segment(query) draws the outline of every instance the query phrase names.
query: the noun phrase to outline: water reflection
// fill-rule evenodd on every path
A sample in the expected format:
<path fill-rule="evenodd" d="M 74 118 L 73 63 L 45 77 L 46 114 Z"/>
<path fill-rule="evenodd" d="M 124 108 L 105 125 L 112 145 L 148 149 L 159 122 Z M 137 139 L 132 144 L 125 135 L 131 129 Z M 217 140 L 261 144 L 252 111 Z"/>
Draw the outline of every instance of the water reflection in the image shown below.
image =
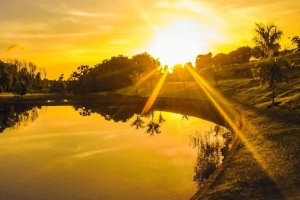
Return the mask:
<path fill-rule="evenodd" d="M 4 104 L 0 105 L 0 133 L 3 133 L 5 129 L 14 127 L 22 125 L 27 125 L 29 121 L 30 122 L 33 122 L 38 116 L 38 112 L 37 110 L 41 108 L 36 106 L 20 105 L 9 105 Z"/>
<path fill-rule="evenodd" d="M 92 114 L 99 114 L 103 117 L 108 121 L 121 122 L 125 122 L 127 121 L 135 115 L 133 114 L 138 112 L 138 110 L 136 106 L 106 106 L 95 104 L 96 105 L 93 104 L 89 105 L 75 105 L 73 106 L 74 108 L 80 115 L 85 116 L 89 116 Z"/>
<path fill-rule="evenodd" d="M 74 106 L 74 109 L 82 116 L 89 116 L 92 114 L 98 114 L 102 116 L 105 120 L 109 121 L 113 120 L 115 122 L 126 122 L 133 117 L 136 116 L 136 118 L 131 124 L 131 126 L 133 126 L 137 129 L 147 128 L 145 132 L 151 136 L 154 136 L 155 132 L 157 134 L 161 133 L 160 127 L 165 120 L 160 110 L 158 117 L 158 121 L 155 121 L 156 117 L 155 119 L 156 112 L 152 110 L 150 112 L 143 114 L 145 115 L 137 114 L 140 107 L 134 106 L 113 106 L 101 107 L 98 105 L 92 105 L 88 106 Z M 141 119 L 143 118 L 150 118 L 150 120 L 145 126 L 145 120 Z"/>
<path fill-rule="evenodd" d="M 66 148 L 66 144 L 70 144 L 65 152 L 60 153 L 64 155 L 70 153 L 70 158 L 88 158 L 90 162 L 98 163 L 95 168 L 104 165 L 109 169 L 118 164 L 113 158 L 117 159 L 121 159 L 120 163 L 126 163 L 127 168 L 132 168 L 134 172 L 138 171 L 135 167 L 147 162 L 144 158 L 146 156 L 151 164 L 141 167 L 147 169 L 154 165 L 156 175 L 152 174 L 147 180 L 152 180 L 152 176 L 157 176 L 159 181 L 156 184 L 163 181 L 158 178 L 166 178 L 163 174 L 172 174 L 171 178 L 178 177 L 179 170 L 171 172 L 169 168 L 159 169 L 155 166 L 171 166 L 175 165 L 184 168 L 181 176 L 187 176 L 185 171 L 191 171 L 187 178 L 192 182 L 194 188 L 201 188 L 210 176 L 222 162 L 226 156 L 234 138 L 232 132 L 225 128 L 217 125 L 210 125 L 209 131 L 195 131 L 202 126 L 202 121 L 191 116 L 180 114 L 175 114 L 152 110 L 148 113 L 144 115 L 140 115 L 140 107 L 136 106 L 104 106 L 96 105 L 80 106 L 77 105 L 72 108 L 68 107 L 69 110 L 63 107 L 50 109 L 54 115 L 53 120 L 58 120 L 52 123 L 48 118 L 43 120 L 48 124 L 41 125 L 46 127 L 44 131 L 38 130 L 38 135 L 31 138 L 40 138 L 41 144 L 44 142 L 48 144 L 52 142 L 61 141 L 60 151 Z M 28 124 L 28 122 L 33 121 L 39 116 L 39 107 L 19 105 L 1 105 L 0 110 L 0 120 L 1 132 L 10 127 L 14 127 Z M 43 132 L 50 129 L 63 132 L 61 139 L 58 134 L 48 135 L 43 136 Z M 70 110 L 78 112 L 76 122 L 67 115 Z M 52 124 L 58 124 L 64 120 L 64 126 L 62 131 L 59 125 L 55 130 Z M 113 153 L 113 151 L 122 149 L 122 156 Z M 132 134 L 132 129 L 139 131 L 145 134 Z M 160 136 L 149 139 L 145 133 L 151 136 L 158 134 Z M 39 146 L 39 142 L 31 142 L 30 147 L 35 145 Z M 128 160 L 132 159 L 132 165 L 128 166 Z M 86 170 L 84 162 L 80 170 Z M 128 122 L 115 125 L 114 122 Z M 144 176 L 150 172 L 138 173 Z M 139 153 L 137 157 L 131 156 L 135 153 Z M 19 148 L 23 147 L 22 144 L 16 144 Z M 70 146 L 73 143 L 77 143 L 75 147 Z M 37 160 L 41 159 L 40 155 L 36 156 Z M 150 149 L 151 154 L 145 152 Z M 25 162 L 29 159 L 33 159 L 28 156 Z M 56 158 L 59 160 L 64 160 L 64 158 Z M 109 156 L 103 153 L 109 152 Z M 71 169 L 79 173 L 77 169 Z M 109 180 L 109 174 L 105 177 Z M 78 138 L 80 137 L 85 138 L 84 140 Z M 49 139 L 44 141 L 44 137 Z M 56 155 L 61 155 L 57 151 Z M 132 182 L 137 181 L 132 178 Z M 139 181 L 144 181 L 144 179 L 139 179 Z M 106 126 L 103 121 L 108 123 Z M 98 115 L 102 117 L 94 117 Z M 69 124 L 73 121 L 73 125 Z M 108 126 L 108 130 L 104 129 Z M 62 139 L 66 136 L 66 140 Z M 1 142 L 5 143 L 5 139 Z M 75 153 L 76 157 L 71 153 Z M 190 169 L 194 168 L 194 172 Z M 118 171 L 117 166 L 115 171 Z M 134 173 L 130 171 L 129 174 Z"/>
<path fill-rule="evenodd" d="M 143 124 L 146 123 L 141 119 L 141 115 L 139 113 L 138 115 L 137 113 L 136 118 L 131 125 L 131 126 L 135 126 L 136 128 L 137 129 L 144 128 Z"/>
<path fill-rule="evenodd" d="M 196 163 L 194 169 L 195 174 L 193 179 L 199 189 L 204 185 L 207 180 L 215 171 L 221 164 L 223 160 L 227 155 L 233 141 L 234 137 L 233 131 L 219 125 L 213 125 L 209 130 L 204 132 L 200 132 L 196 131 L 195 135 L 190 135 L 190 146 L 195 149 L 197 149 L 197 156 Z M 117 113 L 128 113 L 124 116 L 128 116 L 135 115 L 135 119 L 130 125 L 137 129 L 146 129 L 145 132 L 151 136 L 161 133 L 161 126 L 166 120 L 162 115 L 161 111 L 159 111 L 158 119 L 154 117 L 158 111 L 151 111 L 144 115 L 136 114 L 132 107 L 122 107 L 122 112 L 120 112 L 121 107 L 118 108 L 119 112 Z M 111 117 L 115 118 L 116 114 L 108 114 L 111 110 L 108 108 L 107 110 L 103 109 L 98 109 L 98 111 L 101 111 L 100 115 L 104 116 L 104 119 L 111 120 Z M 82 114 L 86 112 L 82 112 L 87 108 L 83 107 L 75 110 L 79 111 L 80 115 L 87 116 Z M 182 120 L 189 121 L 188 115 L 182 115 Z M 142 118 L 150 118 L 150 120 L 145 126 L 145 120 Z M 123 119 L 123 121 L 127 121 L 131 117 Z M 93 111 L 88 110 L 89 114 Z"/>
<path fill-rule="evenodd" d="M 190 135 L 190 146 L 197 149 L 197 157 L 196 164 L 194 170 L 195 174 L 193 179 L 197 185 L 199 189 L 204 185 L 207 180 L 215 171 L 221 164 L 224 159 L 227 155 L 232 143 L 234 137 L 231 131 L 226 128 L 222 127 L 216 124 L 211 130 L 204 132 L 200 132 L 196 131 L 195 135 Z"/>
<path fill-rule="evenodd" d="M 150 136 L 154 136 L 154 133 L 157 133 L 158 134 L 162 132 L 158 129 L 161 127 L 160 122 L 160 121 L 163 122 L 163 120 L 159 120 L 159 122 L 158 123 L 154 121 L 154 112 L 152 111 L 150 112 L 151 120 L 146 127 L 147 127 L 146 133 L 150 134 Z M 161 119 L 163 119 L 162 117 Z"/>
<path fill-rule="evenodd" d="M 176 199 L 180 200 L 187 199 L 197 191 L 192 179 L 193 175 L 193 167 L 195 163 L 196 151 L 188 146 L 189 142 L 188 134 L 195 125 L 204 121 L 191 117 L 189 121 L 182 121 L 181 115 L 177 114 L 154 111 L 145 116 L 137 116 L 134 107 L 125 108 L 113 107 L 107 109 L 99 106 L 98 110 L 102 112 L 99 116 L 91 107 L 77 107 L 77 112 L 73 107 L 63 106 L 49 106 L 46 113 L 40 112 L 37 120 L 23 129 L 7 129 L 5 134 L 0 135 L 0 159 L 5 161 L 0 164 L 0 192 L 2 199 L 41 199 L 45 196 L 49 199 L 109 199 L 113 200 L 124 199 Z M 152 122 L 162 125 L 159 129 L 162 133 L 157 137 L 151 137 L 146 133 L 147 125 Z M 110 109 L 115 109 L 122 113 L 127 113 L 118 116 L 128 116 L 132 113 L 133 117 L 125 123 L 115 123 L 114 120 L 122 119 L 112 113 Z M 136 131 L 136 126 L 130 126 L 136 119 L 143 127 Z M 110 121 L 106 120 L 107 116 L 111 117 Z M 141 119 L 145 123 L 140 123 Z"/>
<path fill-rule="evenodd" d="M 188 115 L 183 115 L 182 118 L 182 120 L 189 120 Z"/>

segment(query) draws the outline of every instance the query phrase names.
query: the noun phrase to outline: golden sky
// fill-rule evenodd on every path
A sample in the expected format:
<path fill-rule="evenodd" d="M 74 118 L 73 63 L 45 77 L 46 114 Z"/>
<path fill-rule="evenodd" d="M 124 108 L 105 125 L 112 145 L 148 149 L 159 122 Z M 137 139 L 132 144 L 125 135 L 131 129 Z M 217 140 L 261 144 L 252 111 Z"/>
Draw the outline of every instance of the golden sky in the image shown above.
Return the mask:
<path fill-rule="evenodd" d="M 194 62 L 197 55 L 210 52 L 214 55 L 221 52 L 227 53 L 241 46 L 254 46 L 252 39 L 254 35 L 254 22 L 273 23 L 284 33 L 281 43 L 282 48 L 292 48 L 289 38 L 299 34 L 300 0 L 254 0 L 250 1 L 240 0 L 151 0 L 129 0 L 125 1 L 115 0 L 35 0 L 0 0 L 0 59 L 4 60 L 16 58 L 23 61 L 31 61 L 39 67 L 45 67 L 48 72 L 48 78 L 57 79 L 63 72 L 67 78 L 79 65 L 94 65 L 119 54 L 131 57 L 132 55 L 146 51 L 161 60 L 162 64 L 174 65 L 175 63 Z"/>

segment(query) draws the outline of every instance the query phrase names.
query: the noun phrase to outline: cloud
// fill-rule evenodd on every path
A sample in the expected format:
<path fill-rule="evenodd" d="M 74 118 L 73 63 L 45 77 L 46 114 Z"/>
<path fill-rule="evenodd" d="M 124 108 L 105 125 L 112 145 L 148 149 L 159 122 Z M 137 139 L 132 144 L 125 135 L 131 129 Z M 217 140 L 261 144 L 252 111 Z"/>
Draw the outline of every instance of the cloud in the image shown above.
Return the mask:
<path fill-rule="evenodd" d="M 71 158 L 80 159 L 85 158 L 99 154 L 109 152 L 120 150 L 122 150 L 128 147 L 115 147 L 115 148 L 99 149 L 100 150 L 89 151 L 81 153 L 76 154 L 70 157 Z"/>
<path fill-rule="evenodd" d="M 123 45 L 127 43 L 128 43 L 128 41 L 124 39 L 119 39 L 117 40 L 113 40 L 109 43 L 112 45 Z"/>
<path fill-rule="evenodd" d="M 159 1 L 156 3 L 156 7 L 159 8 L 173 9 L 186 10 L 194 12 L 200 14 L 206 15 L 210 15 L 211 13 L 210 7 L 211 5 L 209 3 L 205 2 L 187 1 Z"/>
<path fill-rule="evenodd" d="M 96 13 L 87 12 L 75 10 L 73 10 L 68 12 L 65 14 L 81 17 L 104 17 L 108 18 L 111 17 L 115 17 L 118 15 L 112 14 Z"/>
<path fill-rule="evenodd" d="M 76 37 L 80 37 L 91 36 L 101 34 L 98 32 L 82 33 L 78 32 L 80 33 L 57 33 L 49 34 L 7 34 L 2 36 L 2 38 L 28 38 L 41 39 L 58 38 L 65 38 Z M 12 44 L 7 50 L 10 50 L 14 48 Z M 25 49 L 22 45 L 23 49 L 22 47 L 23 51 Z M 16 45 L 18 45 L 17 43 Z"/>
<path fill-rule="evenodd" d="M 25 47 L 23 45 L 19 44 L 14 44 L 10 46 L 5 50 L 8 51 L 21 50 L 25 50 Z"/>

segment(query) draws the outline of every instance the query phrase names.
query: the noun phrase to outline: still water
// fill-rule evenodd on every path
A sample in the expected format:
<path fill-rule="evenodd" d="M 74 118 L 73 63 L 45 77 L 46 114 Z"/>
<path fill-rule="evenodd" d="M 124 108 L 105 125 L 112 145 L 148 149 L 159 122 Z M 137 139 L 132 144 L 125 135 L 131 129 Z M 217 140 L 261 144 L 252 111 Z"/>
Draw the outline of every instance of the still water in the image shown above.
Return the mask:
<path fill-rule="evenodd" d="M 110 115 L 101 114 L 73 106 L 51 106 L 36 108 L 26 111 L 25 116 L 18 116 L 10 110 L 11 119 L 19 119 L 14 122 L 1 116 L 2 121 L 0 139 L 0 199 L 6 200 L 27 199 L 73 199 L 100 199 L 109 200 L 126 199 L 161 200 L 189 199 L 197 190 L 197 183 L 195 183 L 195 165 L 199 163 L 198 152 L 195 144 L 191 145 L 191 138 L 196 139 L 193 135 L 213 129 L 213 123 L 196 118 L 173 113 L 154 111 L 147 116 L 134 115 L 127 119 L 119 120 L 113 120 Z M 12 127 L 8 126 L 9 122 Z"/>

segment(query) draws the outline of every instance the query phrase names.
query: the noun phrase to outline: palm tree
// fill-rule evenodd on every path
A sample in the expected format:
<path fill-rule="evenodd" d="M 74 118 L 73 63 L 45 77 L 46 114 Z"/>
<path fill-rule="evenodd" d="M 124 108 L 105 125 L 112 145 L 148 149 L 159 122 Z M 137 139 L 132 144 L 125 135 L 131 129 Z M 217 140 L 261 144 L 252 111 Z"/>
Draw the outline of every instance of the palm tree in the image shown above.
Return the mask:
<path fill-rule="evenodd" d="M 266 25 L 255 23 L 256 26 L 255 31 L 257 34 L 253 39 L 256 44 L 261 47 L 265 54 L 270 55 L 271 55 L 271 53 L 277 50 L 276 48 L 280 47 L 278 43 L 283 33 L 280 29 L 279 31 L 276 26 L 272 24 L 270 25 Z"/>
<path fill-rule="evenodd" d="M 281 82 L 284 78 L 286 82 L 288 82 L 288 78 L 284 73 L 282 69 L 283 67 L 290 68 L 291 68 L 291 66 L 290 61 L 282 58 L 277 60 L 276 59 L 271 59 L 267 61 L 263 61 L 263 62 L 257 64 L 257 65 L 260 69 L 259 71 L 259 75 L 261 80 L 261 84 L 263 85 L 268 84 L 269 86 L 272 90 L 272 107 L 273 107 L 275 103 L 274 100 L 275 96 L 274 91 L 275 83 L 277 82 Z"/>

